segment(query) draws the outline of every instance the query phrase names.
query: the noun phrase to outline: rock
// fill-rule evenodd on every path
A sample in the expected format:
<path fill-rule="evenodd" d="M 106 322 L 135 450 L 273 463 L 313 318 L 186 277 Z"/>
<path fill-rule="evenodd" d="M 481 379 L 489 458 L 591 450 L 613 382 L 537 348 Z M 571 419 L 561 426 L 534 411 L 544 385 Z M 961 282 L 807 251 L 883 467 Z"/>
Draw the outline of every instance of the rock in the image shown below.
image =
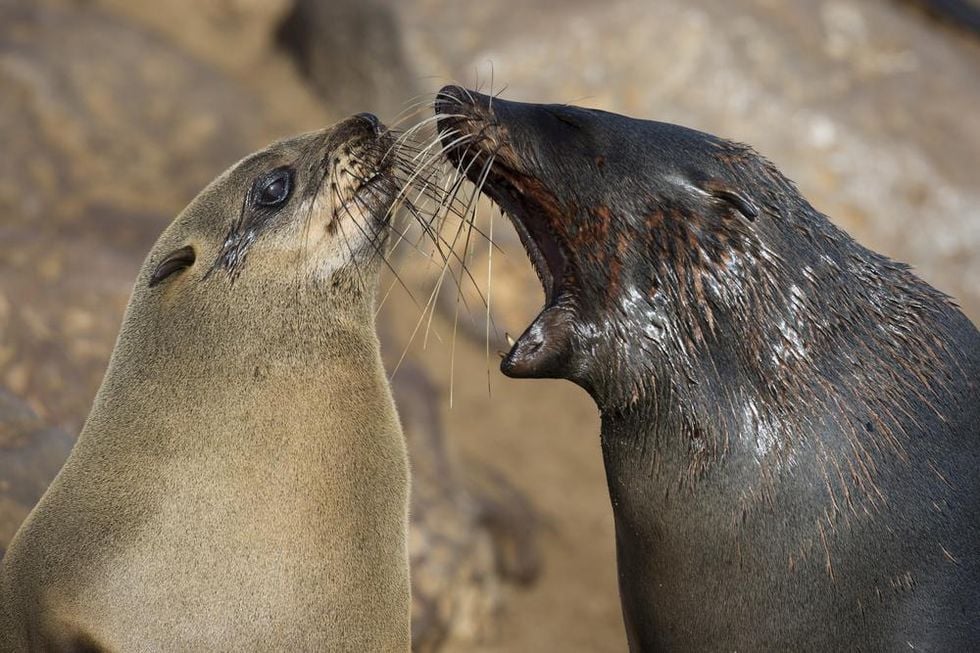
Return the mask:
<path fill-rule="evenodd" d="M 296 0 L 277 33 L 279 43 L 293 58 L 299 69 L 328 106 L 345 114 L 367 111 L 377 114 L 387 121 L 392 121 L 416 93 L 415 76 L 402 47 L 400 27 L 395 14 L 385 2 L 377 0 L 334 0 L 330 2 L 315 0 Z"/>

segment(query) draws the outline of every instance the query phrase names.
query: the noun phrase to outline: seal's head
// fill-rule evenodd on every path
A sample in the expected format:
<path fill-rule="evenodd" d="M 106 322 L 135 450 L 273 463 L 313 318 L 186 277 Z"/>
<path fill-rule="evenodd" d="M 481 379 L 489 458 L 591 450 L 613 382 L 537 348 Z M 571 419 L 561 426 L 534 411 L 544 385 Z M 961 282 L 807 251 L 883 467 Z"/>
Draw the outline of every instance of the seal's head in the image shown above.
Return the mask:
<path fill-rule="evenodd" d="M 587 388 L 605 409 L 633 404 L 654 378 L 668 379 L 676 392 L 700 383 L 703 397 L 722 396 L 743 384 L 765 395 L 782 384 L 801 386 L 823 363 L 815 357 L 838 344 L 845 325 L 874 331 L 900 318 L 902 302 L 946 304 L 941 294 L 920 284 L 902 265 L 862 248 L 810 206 L 786 177 L 751 148 L 688 128 L 572 106 L 510 102 L 451 86 L 441 90 L 435 106 L 448 155 L 512 220 L 544 287 L 546 306 L 501 363 L 509 376 L 567 378 Z"/>
<path fill-rule="evenodd" d="M 690 129 L 583 108 L 502 101 L 456 87 L 441 90 L 436 108 L 446 143 L 463 139 L 463 145 L 450 149 L 447 154 L 476 181 L 489 164 L 483 191 L 512 219 L 544 288 L 546 307 L 513 348 L 502 364 L 503 372 L 514 377 L 565 377 L 597 391 L 602 377 L 620 374 L 595 354 L 604 342 L 618 343 L 625 348 L 654 346 L 671 324 L 671 314 L 684 308 L 683 302 L 714 304 L 736 298 L 701 273 L 735 271 L 742 256 L 760 256 L 760 244 L 753 234 L 759 199 L 743 191 L 731 174 L 730 161 L 746 155 L 745 149 Z M 624 321 L 644 322 L 642 329 L 631 329 Z M 683 288 L 694 293 L 669 295 Z"/>
<path fill-rule="evenodd" d="M 215 375 L 243 356 L 261 367 L 265 358 L 295 355 L 304 358 L 343 356 L 339 342 L 352 342 L 367 354 L 377 346 L 373 325 L 377 279 L 383 264 L 393 203 L 399 191 L 394 138 L 373 114 L 358 114 L 325 129 L 282 140 L 244 158 L 210 183 L 176 218 L 153 245 L 137 277 L 112 365 L 137 371 L 111 375 L 114 379 L 151 369 L 166 375 L 195 375 L 187 361 L 200 358 L 193 353 L 203 347 L 212 353 L 201 365 L 213 365 Z"/>
<path fill-rule="evenodd" d="M 215 303 L 211 295 L 260 294 L 268 298 L 279 294 L 289 300 L 283 306 L 304 305 L 303 298 L 325 305 L 324 296 L 342 297 L 342 301 L 329 303 L 331 312 L 372 303 L 376 277 L 383 259 L 393 201 L 398 189 L 394 174 L 394 139 L 372 114 L 359 114 L 328 128 L 278 142 L 240 161 L 208 186 L 176 219 L 154 246 L 138 279 L 133 303 L 184 303 L 192 294 L 208 294 L 207 301 L 191 302 L 198 305 Z"/>

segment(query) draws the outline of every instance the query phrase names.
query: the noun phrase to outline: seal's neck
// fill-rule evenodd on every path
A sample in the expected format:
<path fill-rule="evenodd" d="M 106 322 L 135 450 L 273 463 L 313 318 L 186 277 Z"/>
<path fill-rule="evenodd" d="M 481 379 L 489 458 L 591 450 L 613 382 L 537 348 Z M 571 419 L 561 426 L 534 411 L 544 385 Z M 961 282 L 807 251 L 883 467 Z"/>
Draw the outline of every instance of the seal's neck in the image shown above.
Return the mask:
<path fill-rule="evenodd" d="M 371 317 L 352 312 L 351 307 L 323 304 L 272 288 L 253 292 L 243 285 L 233 293 L 215 294 L 206 301 L 184 303 L 183 313 L 144 302 L 135 296 L 129 307 L 110 364 L 80 439 L 107 448 L 133 449 L 133 438 L 144 440 L 148 449 L 205 451 L 209 449 L 237 456 L 249 452 L 241 445 L 265 437 L 295 441 L 307 437 L 312 443 L 340 419 L 353 396 L 388 407 L 391 402 Z M 291 415 L 306 416 L 300 420 L 287 419 Z M 180 443 L 195 441 L 191 448 Z"/>
<path fill-rule="evenodd" d="M 770 225 L 772 233 L 761 233 L 754 246 L 725 266 L 706 266 L 680 276 L 680 284 L 649 280 L 645 286 L 664 289 L 640 310 L 631 305 L 619 312 L 623 315 L 599 340 L 613 349 L 602 356 L 614 362 L 590 389 L 603 413 L 603 436 L 621 456 L 640 456 L 652 470 L 668 470 L 673 480 L 692 483 L 723 460 L 727 466 L 749 460 L 778 469 L 801 448 L 853 446 L 881 455 L 907 455 L 906 415 L 924 413 L 941 417 L 949 385 L 964 376 L 947 344 L 956 341 L 955 330 L 970 326 L 945 296 L 918 279 L 905 267 L 860 246 L 807 205 L 792 215 L 796 225 Z"/>

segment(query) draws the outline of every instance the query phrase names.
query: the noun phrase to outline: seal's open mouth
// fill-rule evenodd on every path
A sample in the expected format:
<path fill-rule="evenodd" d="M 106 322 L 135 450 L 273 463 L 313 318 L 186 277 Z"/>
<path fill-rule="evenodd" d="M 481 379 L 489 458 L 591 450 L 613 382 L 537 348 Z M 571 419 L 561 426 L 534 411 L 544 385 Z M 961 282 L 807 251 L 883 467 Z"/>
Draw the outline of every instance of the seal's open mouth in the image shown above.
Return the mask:
<path fill-rule="evenodd" d="M 552 305 L 560 296 L 566 269 L 567 258 L 557 236 L 550 225 L 561 216 L 556 200 L 540 181 L 516 172 L 497 156 L 487 175 L 482 189 L 484 194 L 498 205 L 514 226 L 543 287 L 546 307 Z M 477 176 L 484 169 L 479 160 L 469 167 L 468 174 L 474 183 L 479 183 Z M 477 156 L 485 158 L 488 153 L 484 151 Z"/>
<path fill-rule="evenodd" d="M 499 125 L 483 106 L 465 102 L 466 91 L 450 87 L 441 91 L 436 112 L 442 114 L 439 125 L 446 142 L 462 140 L 445 151 L 447 158 L 475 184 L 481 185 L 482 192 L 502 210 L 514 226 L 544 289 L 546 306 L 551 304 L 559 297 L 566 269 L 567 257 L 559 239 L 551 225 L 563 217 L 558 201 L 539 179 L 522 171 L 521 160 Z"/>
<path fill-rule="evenodd" d="M 568 210 L 528 164 L 533 157 L 511 138 L 506 117 L 496 114 L 498 109 L 488 96 L 482 96 L 457 87 L 447 87 L 441 91 L 436 102 L 439 128 L 449 161 L 497 205 L 513 224 L 544 290 L 545 304 L 538 316 L 513 345 L 501 364 L 501 369 L 509 376 L 532 377 L 560 377 L 567 359 L 569 326 L 572 318 L 571 299 L 576 277 L 562 227 L 568 220 Z"/>

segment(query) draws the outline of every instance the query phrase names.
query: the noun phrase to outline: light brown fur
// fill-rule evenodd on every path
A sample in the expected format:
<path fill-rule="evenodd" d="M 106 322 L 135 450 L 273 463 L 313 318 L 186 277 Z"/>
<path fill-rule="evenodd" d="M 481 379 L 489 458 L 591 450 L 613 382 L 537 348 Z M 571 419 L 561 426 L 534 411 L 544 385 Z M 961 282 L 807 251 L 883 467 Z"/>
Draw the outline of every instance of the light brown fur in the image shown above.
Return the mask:
<path fill-rule="evenodd" d="M 407 548 L 408 466 L 402 433 L 382 365 L 374 326 L 377 244 L 367 236 L 382 232 L 386 203 L 368 195 L 339 209 L 360 182 L 342 170 L 358 171 L 354 118 L 333 128 L 278 143 L 240 162 L 206 188 L 160 237 L 141 269 L 104 381 L 70 458 L 12 542 L 0 569 L 0 650 L 408 651 L 410 638 L 410 605 Z M 296 167 L 294 192 L 273 225 L 259 233 L 236 269 L 215 266 L 255 176 L 287 163 Z M 148 280 L 166 254 L 190 243 L 196 251 L 195 264 L 150 288 Z"/>

